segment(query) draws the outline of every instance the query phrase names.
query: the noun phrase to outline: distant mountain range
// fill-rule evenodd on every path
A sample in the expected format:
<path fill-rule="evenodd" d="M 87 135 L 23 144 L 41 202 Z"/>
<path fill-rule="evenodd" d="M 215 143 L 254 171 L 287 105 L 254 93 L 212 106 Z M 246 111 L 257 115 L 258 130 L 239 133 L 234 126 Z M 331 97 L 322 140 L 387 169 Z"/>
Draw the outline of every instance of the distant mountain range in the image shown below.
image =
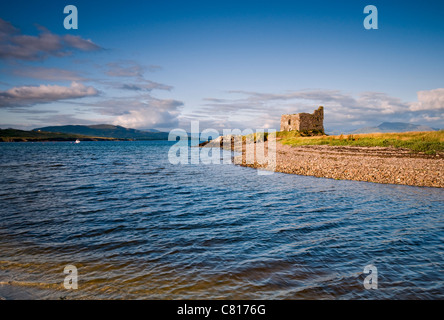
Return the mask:
<path fill-rule="evenodd" d="M 31 131 L 27 131 L 12 129 L 0 130 L 0 141 L 69 141 L 77 139 L 88 140 L 164 140 L 168 140 L 169 133 L 160 131 L 153 129 L 140 130 L 107 124 L 100 124 L 98 125 L 76 125 L 52 126 L 37 128 Z M 385 122 L 375 127 L 367 127 L 359 129 L 340 132 L 326 132 L 331 135 L 342 134 L 378 133 L 418 131 L 436 131 L 441 129 L 432 128 L 428 126 L 397 122 Z"/>
<path fill-rule="evenodd" d="M 428 126 L 412 124 L 411 123 L 393 122 L 385 122 L 375 127 L 366 127 L 352 131 L 351 134 L 370 133 L 375 133 L 382 132 L 380 133 L 397 132 L 421 131 L 436 131 L 440 129 L 432 128 Z"/>
<path fill-rule="evenodd" d="M 100 124 L 98 125 L 76 125 L 54 126 L 43 127 L 34 129 L 33 131 L 37 131 L 59 133 L 74 134 L 87 136 L 102 137 L 122 139 L 141 140 L 167 140 L 169 133 L 165 132 L 161 132 L 153 129 L 145 130 L 140 130 L 105 124 Z"/>

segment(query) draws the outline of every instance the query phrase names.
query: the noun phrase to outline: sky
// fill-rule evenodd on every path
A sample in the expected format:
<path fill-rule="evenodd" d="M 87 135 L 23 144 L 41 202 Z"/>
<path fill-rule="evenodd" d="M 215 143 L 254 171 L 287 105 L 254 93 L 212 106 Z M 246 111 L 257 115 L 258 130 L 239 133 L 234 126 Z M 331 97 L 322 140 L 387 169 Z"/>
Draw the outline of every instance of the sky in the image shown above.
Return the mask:
<path fill-rule="evenodd" d="M 290 113 L 311 112 L 322 104 L 325 110 L 324 125 L 327 133 L 378 125 L 382 122 L 406 122 L 444 129 L 444 1 L 319 1 L 264 1 L 260 0 L 156 1 L 30 1 L 16 0 L 0 3 L 0 128 L 30 129 L 51 125 L 96 124 L 105 123 L 140 129 L 157 129 L 165 132 L 178 127 L 189 131 L 191 121 L 199 121 L 200 129 L 279 129 L 280 115 Z M 78 29 L 64 29 L 65 5 L 75 5 L 78 11 Z M 369 15 L 363 12 L 367 4 L 377 7 L 378 29 L 365 29 L 363 21 Z"/>

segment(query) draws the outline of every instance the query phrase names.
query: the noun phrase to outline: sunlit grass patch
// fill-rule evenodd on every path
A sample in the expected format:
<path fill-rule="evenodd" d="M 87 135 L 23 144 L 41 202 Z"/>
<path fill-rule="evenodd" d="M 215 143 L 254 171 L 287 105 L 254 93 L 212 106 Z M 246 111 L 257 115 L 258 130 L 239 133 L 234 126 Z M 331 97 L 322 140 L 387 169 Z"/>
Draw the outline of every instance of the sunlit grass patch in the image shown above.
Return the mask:
<path fill-rule="evenodd" d="M 281 139 L 281 143 L 293 146 L 312 145 L 350 146 L 369 147 L 384 147 L 405 148 L 415 152 L 422 152 L 428 154 L 435 154 L 438 152 L 444 152 L 444 130 L 439 131 L 417 132 L 391 133 L 381 133 L 359 134 L 351 135 L 325 136 L 318 136 L 304 137 L 298 132 L 278 132 L 277 136 Z"/>

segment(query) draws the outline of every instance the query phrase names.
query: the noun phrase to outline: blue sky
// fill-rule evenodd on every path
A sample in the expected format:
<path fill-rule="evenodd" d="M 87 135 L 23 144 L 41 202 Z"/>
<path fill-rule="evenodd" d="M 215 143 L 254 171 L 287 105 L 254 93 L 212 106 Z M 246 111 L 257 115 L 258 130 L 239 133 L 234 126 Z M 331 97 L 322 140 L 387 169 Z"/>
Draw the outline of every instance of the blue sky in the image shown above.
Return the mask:
<path fill-rule="evenodd" d="M 319 105 L 325 106 L 325 126 L 328 132 L 377 125 L 384 121 L 416 123 L 440 128 L 444 127 L 444 21 L 441 17 L 444 12 L 444 3 L 440 1 L 215 1 L 61 1 L 43 2 L 22 0 L 0 4 L 0 127 L 31 128 L 48 125 L 108 123 L 143 129 L 152 128 L 168 130 L 178 127 L 190 129 L 190 121 L 199 120 L 202 128 L 241 128 L 279 128 L 280 115 L 284 113 L 311 112 Z M 70 3 L 78 8 L 79 30 L 66 30 L 63 26 L 63 7 Z M 378 8 L 378 30 L 365 30 L 363 8 L 370 3 Z"/>

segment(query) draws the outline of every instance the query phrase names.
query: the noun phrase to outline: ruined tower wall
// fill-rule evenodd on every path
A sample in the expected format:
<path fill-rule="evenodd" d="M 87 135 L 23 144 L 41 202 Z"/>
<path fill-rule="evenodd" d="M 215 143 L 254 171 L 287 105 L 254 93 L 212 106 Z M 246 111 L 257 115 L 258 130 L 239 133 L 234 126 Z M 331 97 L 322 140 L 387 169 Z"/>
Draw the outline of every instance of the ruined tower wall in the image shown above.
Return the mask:
<path fill-rule="evenodd" d="M 323 107 L 321 106 L 316 110 L 315 110 L 313 114 L 306 113 L 302 113 L 290 115 L 282 115 L 281 120 L 281 126 L 280 131 L 294 131 L 315 130 L 319 131 L 324 132 L 323 119 L 324 121 L 324 114 Z"/>
<path fill-rule="evenodd" d="M 300 126 L 300 121 L 299 114 L 296 114 L 292 115 L 283 115 L 281 118 L 281 127 L 280 131 L 292 131 L 299 130 Z"/>

